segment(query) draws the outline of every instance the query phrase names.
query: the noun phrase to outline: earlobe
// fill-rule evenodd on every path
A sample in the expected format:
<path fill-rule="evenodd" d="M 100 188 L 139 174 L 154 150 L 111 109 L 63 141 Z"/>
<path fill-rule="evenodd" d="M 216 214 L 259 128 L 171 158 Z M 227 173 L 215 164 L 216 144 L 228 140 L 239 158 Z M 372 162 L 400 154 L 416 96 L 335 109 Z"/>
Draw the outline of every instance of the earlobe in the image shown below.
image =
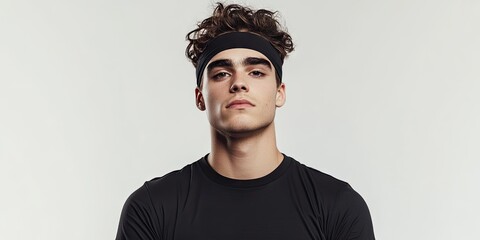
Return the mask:
<path fill-rule="evenodd" d="M 200 111 L 204 111 L 206 109 L 205 107 L 203 95 L 200 89 L 197 87 L 195 90 L 195 95 L 196 105 L 197 107 Z"/>
<path fill-rule="evenodd" d="M 205 109 L 204 105 L 203 104 L 199 102 L 197 106 L 198 109 L 202 111 L 206 110 Z"/>

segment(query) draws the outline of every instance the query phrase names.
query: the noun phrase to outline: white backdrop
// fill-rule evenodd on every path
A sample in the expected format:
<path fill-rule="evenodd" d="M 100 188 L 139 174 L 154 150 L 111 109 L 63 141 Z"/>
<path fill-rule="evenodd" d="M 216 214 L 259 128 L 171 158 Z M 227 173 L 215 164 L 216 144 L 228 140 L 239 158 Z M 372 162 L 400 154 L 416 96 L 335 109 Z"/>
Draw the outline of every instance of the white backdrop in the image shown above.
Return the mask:
<path fill-rule="evenodd" d="M 212 1 L 115 1 L 111 0 L 45 1 L 1 0 L 0 8 L 0 239 L 35 239 L 46 240 L 114 239 L 121 209 L 126 198 L 145 181 L 179 168 L 198 159 L 209 151 L 209 134 L 207 117 L 194 106 L 195 70 L 184 56 L 185 34 L 212 11 Z M 480 190 L 480 1 L 471 0 L 455 1 L 373 1 L 351 0 L 329 1 L 246 1 L 252 6 L 279 10 L 298 48 L 284 64 L 284 81 L 287 87 L 287 104 L 276 112 L 279 149 L 297 160 L 350 183 L 367 200 L 373 219 L 377 239 L 399 240 L 410 239 L 478 239 Z"/>

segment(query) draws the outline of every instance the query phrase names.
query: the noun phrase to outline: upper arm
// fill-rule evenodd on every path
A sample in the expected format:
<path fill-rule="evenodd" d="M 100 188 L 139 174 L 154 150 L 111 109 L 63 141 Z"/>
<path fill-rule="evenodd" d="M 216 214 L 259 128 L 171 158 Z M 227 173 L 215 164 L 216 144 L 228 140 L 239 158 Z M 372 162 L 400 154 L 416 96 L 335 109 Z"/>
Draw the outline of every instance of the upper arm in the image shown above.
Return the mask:
<path fill-rule="evenodd" d="M 123 207 L 117 232 L 116 240 L 161 240 L 159 232 L 160 232 L 157 214 L 152 203 L 148 192 L 148 188 L 144 185 L 130 195 Z"/>
<path fill-rule="evenodd" d="M 375 240 L 372 221 L 368 207 L 363 198 L 349 186 L 346 190 L 339 193 L 334 204 L 334 208 L 332 209 L 331 216 L 329 223 L 330 237 L 327 239 L 338 240 Z"/>

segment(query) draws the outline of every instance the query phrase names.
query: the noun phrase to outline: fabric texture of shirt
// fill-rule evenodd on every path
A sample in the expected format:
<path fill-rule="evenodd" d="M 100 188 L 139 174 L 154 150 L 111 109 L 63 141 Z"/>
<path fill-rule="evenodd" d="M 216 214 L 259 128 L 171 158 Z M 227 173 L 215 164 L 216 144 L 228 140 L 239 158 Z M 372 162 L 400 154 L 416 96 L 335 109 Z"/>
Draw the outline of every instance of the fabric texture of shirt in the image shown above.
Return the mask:
<path fill-rule="evenodd" d="M 279 240 L 375 240 L 369 209 L 361 196 L 346 183 L 312 168 L 305 166 L 294 159 L 284 155 L 284 159 L 274 171 L 263 177 L 250 180 L 236 180 L 225 177 L 217 173 L 209 164 L 206 157 L 164 176 L 148 181 L 128 198 L 122 211 L 116 239 L 121 240 Z"/>

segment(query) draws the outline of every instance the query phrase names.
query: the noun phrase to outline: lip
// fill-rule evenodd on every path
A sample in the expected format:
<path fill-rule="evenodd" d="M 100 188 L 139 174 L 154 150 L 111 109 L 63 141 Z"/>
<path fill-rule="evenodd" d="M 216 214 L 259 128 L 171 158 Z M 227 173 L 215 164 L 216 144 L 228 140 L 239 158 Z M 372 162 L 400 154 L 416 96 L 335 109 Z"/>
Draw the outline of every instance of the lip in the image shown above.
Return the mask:
<path fill-rule="evenodd" d="M 244 99 L 237 99 L 232 101 L 227 104 L 226 108 L 243 108 L 256 106 L 249 101 Z"/>

